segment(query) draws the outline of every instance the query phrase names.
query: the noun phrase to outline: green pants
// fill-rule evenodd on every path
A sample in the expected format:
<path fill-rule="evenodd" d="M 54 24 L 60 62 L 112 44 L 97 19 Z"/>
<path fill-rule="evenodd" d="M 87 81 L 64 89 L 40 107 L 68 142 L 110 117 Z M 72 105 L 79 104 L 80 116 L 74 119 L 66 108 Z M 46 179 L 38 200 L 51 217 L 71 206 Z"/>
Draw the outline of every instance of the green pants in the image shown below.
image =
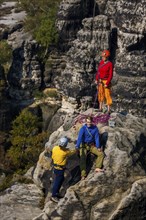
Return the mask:
<path fill-rule="evenodd" d="M 86 176 L 86 163 L 87 151 L 91 153 L 92 153 L 97 156 L 96 163 L 96 168 L 101 168 L 103 164 L 104 154 L 103 152 L 98 150 L 95 146 L 89 146 L 85 144 L 86 145 L 82 145 L 80 149 L 80 164 L 81 176 Z"/>

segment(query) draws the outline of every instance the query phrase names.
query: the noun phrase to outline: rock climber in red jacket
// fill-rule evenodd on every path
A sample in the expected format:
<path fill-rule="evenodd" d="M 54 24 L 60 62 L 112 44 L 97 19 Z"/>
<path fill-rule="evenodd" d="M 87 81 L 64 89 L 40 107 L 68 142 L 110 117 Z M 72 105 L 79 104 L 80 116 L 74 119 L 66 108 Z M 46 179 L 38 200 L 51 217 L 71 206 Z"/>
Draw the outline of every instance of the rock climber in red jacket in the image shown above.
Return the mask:
<path fill-rule="evenodd" d="M 108 59 L 110 55 L 110 51 L 108 50 L 104 50 L 101 55 L 102 57 L 102 59 L 99 64 L 98 69 L 96 73 L 96 79 L 95 81 L 98 86 L 97 87 L 98 93 L 99 109 L 102 111 L 104 101 L 106 98 L 106 102 L 108 113 L 110 113 L 110 107 L 112 103 L 111 92 L 111 82 L 113 75 L 113 64 Z"/>

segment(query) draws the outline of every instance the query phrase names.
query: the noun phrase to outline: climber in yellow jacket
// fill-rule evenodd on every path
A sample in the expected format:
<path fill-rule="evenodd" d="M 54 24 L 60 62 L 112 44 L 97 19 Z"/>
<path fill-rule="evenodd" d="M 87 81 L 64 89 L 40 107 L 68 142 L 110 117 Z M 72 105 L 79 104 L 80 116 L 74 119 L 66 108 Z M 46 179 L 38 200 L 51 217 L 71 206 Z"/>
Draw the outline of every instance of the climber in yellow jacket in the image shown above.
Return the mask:
<path fill-rule="evenodd" d="M 51 200 L 54 202 L 58 202 L 59 200 L 59 191 L 61 187 L 64 180 L 64 174 L 65 166 L 67 162 L 67 158 L 77 152 L 75 151 L 77 150 L 70 150 L 66 148 L 68 144 L 68 138 L 66 137 L 62 137 L 59 142 L 59 145 L 54 147 L 52 150 L 52 157 L 54 169 L 55 178 L 53 183 L 52 194 Z"/>

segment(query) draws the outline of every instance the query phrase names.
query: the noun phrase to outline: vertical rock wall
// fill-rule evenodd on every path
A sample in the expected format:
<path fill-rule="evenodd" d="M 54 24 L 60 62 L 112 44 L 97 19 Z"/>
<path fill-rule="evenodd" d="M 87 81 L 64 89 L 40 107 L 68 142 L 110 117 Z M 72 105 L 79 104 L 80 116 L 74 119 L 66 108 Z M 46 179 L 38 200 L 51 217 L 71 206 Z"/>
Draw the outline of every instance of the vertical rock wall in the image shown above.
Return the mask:
<path fill-rule="evenodd" d="M 114 87 L 115 106 L 119 105 L 121 110 L 125 108 L 129 110 L 133 113 L 145 115 L 146 105 L 146 52 L 146 9 L 145 11 L 146 6 L 146 2 L 142 0 L 137 0 L 139 1 L 134 0 L 126 1 L 122 0 L 116 1 L 111 1 L 109 0 L 106 5 L 105 10 L 105 14 L 110 18 L 111 24 L 111 30 L 115 30 L 117 33 L 117 41 L 115 57 L 115 65 L 116 71 L 119 76 L 119 80 L 118 85 Z"/>
<path fill-rule="evenodd" d="M 111 51 L 111 59 L 114 64 L 116 74 L 118 75 L 118 84 L 113 86 L 113 92 L 114 102 L 113 106 L 115 110 L 125 110 L 137 114 L 144 115 L 146 106 L 145 73 L 146 59 L 146 14 L 145 10 L 146 2 L 142 0 L 127 1 L 123 0 L 114 1 L 110 0 L 97 1 L 95 6 L 93 0 L 90 6 L 88 1 L 86 1 L 86 8 L 82 7 L 83 1 L 66 1 L 68 0 L 62 2 L 63 5 L 59 14 L 65 16 L 57 22 L 62 34 L 68 38 L 68 43 L 71 47 L 66 55 L 66 66 L 64 70 L 62 70 L 52 78 L 52 83 L 64 93 L 68 96 L 74 97 L 76 98 L 85 95 L 91 95 L 95 92 L 94 88 L 93 80 L 95 76 L 96 68 L 100 59 L 100 54 L 103 49 L 109 48 Z M 69 22 L 71 17 L 75 24 L 78 19 L 82 20 L 82 24 L 75 30 L 74 25 Z M 83 15 L 83 10 L 86 11 L 85 19 Z M 69 29 L 67 28 L 67 24 L 69 24 Z M 75 36 L 76 40 L 72 41 Z M 80 29 L 76 34 L 78 28 Z"/>
<path fill-rule="evenodd" d="M 59 48 L 60 46 L 61 51 L 67 51 L 70 47 L 72 45 L 72 41 L 76 38 L 76 35 L 77 31 L 81 29 L 82 25 L 82 20 L 87 17 L 91 17 L 93 14 L 94 0 L 65 0 L 61 2 L 60 7 L 58 14 L 57 26 L 59 31 L 60 41 Z M 98 8 L 96 8 L 95 10 L 97 14 L 98 12 Z"/>
<path fill-rule="evenodd" d="M 146 65 L 146 4 L 144 0 L 116 0 L 118 1 L 110 0 L 63 0 L 60 5 L 57 23 L 60 38 L 58 50 L 54 57 L 49 57 L 45 67 L 44 73 L 42 75 L 41 66 L 36 57 L 37 47 L 27 34 L 23 32 L 22 28 L 18 31 L 11 33 L 8 37 L 9 42 L 14 46 L 13 61 L 9 74 L 8 80 L 10 85 L 9 90 L 10 97 L 19 100 L 29 100 L 32 96 L 33 91 L 40 88 L 42 83 L 47 87 L 56 87 L 68 97 L 72 97 L 76 99 L 80 99 L 84 96 L 90 96 L 94 97 L 96 91 L 94 81 L 96 71 L 100 58 L 100 54 L 103 49 L 109 48 L 111 51 L 111 58 L 115 67 L 115 71 L 118 76 L 118 84 L 113 84 L 113 110 L 124 110 L 139 115 L 145 115 L 146 107 L 146 85 L 145 81 Z"/>
<path fill-rule="evenodd" d="M 13 61 L 12 65 L 8 74 L 8 79 L 10 87 L 9 88 L 9 93 L 10 97 L 17 99 L 15 100 L 20 100 L 24 99 L 24 100 L 32 98 L 32 94 L 35 89 L 39 89 L 41 85 L 42 80 L 40 64 L 38 60 L 36 54 L 37 50 L 37 46 L 35 42 L 30 41 L 30 42 L 25 41 L 21 46 L 22 47 L 16 48 L 13 52 Z"/>

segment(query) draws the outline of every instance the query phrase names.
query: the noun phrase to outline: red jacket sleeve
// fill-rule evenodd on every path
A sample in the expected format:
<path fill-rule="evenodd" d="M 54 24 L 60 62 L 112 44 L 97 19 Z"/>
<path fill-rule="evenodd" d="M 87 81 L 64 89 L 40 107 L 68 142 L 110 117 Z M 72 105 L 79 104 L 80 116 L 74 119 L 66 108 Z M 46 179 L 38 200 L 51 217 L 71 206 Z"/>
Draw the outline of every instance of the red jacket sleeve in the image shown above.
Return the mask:
<path fill-rule="evenodd" d="M 109 66 L 109 75 L 106 83 L 107 87 L 110 83 L 112 79 L 113 75 L 113 65 L 110 61 Z"/>
<path fill-rule="evenodd" d="M 99 70 L 100 66 L 102 63 L 102 61 L 100 61 L 96 74 L 95 79 L 96 80 L 98 81 L 99 79 Z"/>

